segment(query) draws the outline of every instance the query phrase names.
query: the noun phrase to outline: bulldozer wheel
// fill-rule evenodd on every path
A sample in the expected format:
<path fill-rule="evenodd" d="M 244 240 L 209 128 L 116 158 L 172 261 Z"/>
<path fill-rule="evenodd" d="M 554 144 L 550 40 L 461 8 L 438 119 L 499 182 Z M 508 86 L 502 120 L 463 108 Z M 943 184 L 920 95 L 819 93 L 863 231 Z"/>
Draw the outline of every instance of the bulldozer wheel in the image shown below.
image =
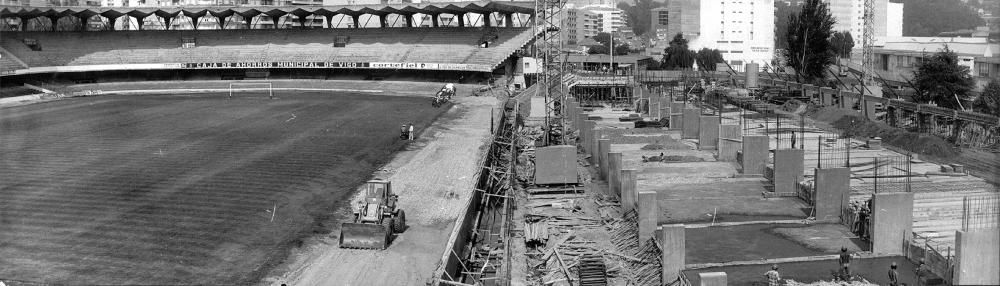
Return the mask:
<path fill-rule="evenodd" d="M 394 219 L 392 218 L 387 218 L 383 220 L 382 225 L 387 228 L 387 232 L 389 235 L 390 236 L 395 233 L 396 230 L 394 228 Z"/>
<path fill-rule="evenodd" d="M 400 233 L 404 231 L 406 226 L 405 216 L 405 212 L 401 209 L 399 209 L 394 219 L 394 224 L 395 232 L 400 232 Z"/>

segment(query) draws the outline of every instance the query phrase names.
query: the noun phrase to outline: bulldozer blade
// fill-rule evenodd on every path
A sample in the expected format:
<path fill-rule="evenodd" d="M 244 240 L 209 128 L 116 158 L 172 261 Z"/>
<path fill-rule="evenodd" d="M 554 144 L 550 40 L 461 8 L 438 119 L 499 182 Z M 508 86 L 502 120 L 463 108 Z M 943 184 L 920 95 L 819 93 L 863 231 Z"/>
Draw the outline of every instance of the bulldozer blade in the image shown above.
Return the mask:
<path fill-rule="evenodd" d="M 389 231 L 384 225 L 377 224 L 343 223 L 341 227 L 341 233 L 339 239 L 340 248 L 373 249 L 383 249 L 387 248 L 389 239 Z"/>

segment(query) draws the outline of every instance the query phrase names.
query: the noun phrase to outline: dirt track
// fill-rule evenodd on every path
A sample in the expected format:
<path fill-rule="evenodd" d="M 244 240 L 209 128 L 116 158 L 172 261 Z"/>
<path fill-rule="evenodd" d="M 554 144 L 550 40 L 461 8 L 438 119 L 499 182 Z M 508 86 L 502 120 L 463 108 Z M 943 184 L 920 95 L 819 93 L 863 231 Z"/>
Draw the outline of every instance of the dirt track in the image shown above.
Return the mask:
<path fill-rule="evenodd" d="M 358 186 L 403 143 L 397 139 L 400 122 L 411 121 L 421 129 L 444 110 L 430 107 L 427 98 L 325 93 L 279 95 L 279 99 L 248 98 L 228 99 L 224 96 L 108 96 L 72 99 L 0 109 L 0 279 L 79 284 L 244 284 L 257 282 L 305 236 L 331 231 L 324 223 Z M 405 235 L 397 246 L 401 247 L 413 239 Z M 416 218 L 420 212 L 410 206 Z M 413 197 L 403 189 L 404 198 Z"/>
<path fill-rule="evenodd" d="M 398 237 L 388 249 L 383 251 L 339 249 L 337 245 L 337 229 L 330 235 L 312 240 L 290 259 L 290 263 L 273 271 L 274 276 L 266 279 L 274 285 L 285 283 L 289 285 L 422 285 L 427 282 L 440 259 L 453 224 L 474 186 L 473 177 L 477 160 L 483 150 L 490 122 L 490 111 L 496 102 L 494 98 L 461 97 L 455 106 L 417 139 L 406 151 L 400 153 L 375 176 L 392 180 L 394 190 L 400 195 L 400 205 L 407 213 L 408 229 Z"/>

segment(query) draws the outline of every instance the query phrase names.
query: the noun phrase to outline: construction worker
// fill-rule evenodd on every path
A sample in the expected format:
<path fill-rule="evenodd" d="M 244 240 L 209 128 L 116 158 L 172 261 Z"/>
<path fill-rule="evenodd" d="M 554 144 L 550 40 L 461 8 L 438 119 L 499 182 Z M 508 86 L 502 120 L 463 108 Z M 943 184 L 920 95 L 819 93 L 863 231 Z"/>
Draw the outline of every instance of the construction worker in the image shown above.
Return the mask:
<path fill-rule="evenodd" d="M 841 250 L 841 254 L 840 252 L 839 259 L 840 267 L 844 269 L 847 273 L 845 274 L 850 275 L 849 269 L 850 259 L 851 261 L 851 256 L 848 252 L 846 247 L 842 247 Z"/>
<path fill-rule="evenodd" d="M 401 125 L 400 134 L 400 139 L 408 140 L 409 138 L 409 134 L 407 124 L 403 124 Z"/>
<path fill-rule="evenodd" d="M 778 273 L 778 266 L 776 265 L 772 265 L 771 270 L 767 271 L 764 275 L 766 277 L 768 284 L 768 286 L 779 286 L 781 278 L 780 277 L 780 273 Z"/>
<path fill-rule="evenodd" d="M 412 123 L 409 123 L 408 126 L 408 140 L 412 141 L 413 139 L 414 141 L 414 127 Z"/>
<path fill-rule="evenodd" d="M 923 259 L 919 259 L 919 264 L 915 269 L 915 273 L 916 285 L 919 286 L 926 285 L 926 281 L 927 277 L 930 272 L 927 265 L 925 263 Z"/>
<path fill-rule="evenodd" d="M 896 262 L 892 262 L 890 269 L 888 273 L 889 279 L 889 286 L 900 286 L 899 281 L 899 274 L 897 270 L 897 266 Z"/>

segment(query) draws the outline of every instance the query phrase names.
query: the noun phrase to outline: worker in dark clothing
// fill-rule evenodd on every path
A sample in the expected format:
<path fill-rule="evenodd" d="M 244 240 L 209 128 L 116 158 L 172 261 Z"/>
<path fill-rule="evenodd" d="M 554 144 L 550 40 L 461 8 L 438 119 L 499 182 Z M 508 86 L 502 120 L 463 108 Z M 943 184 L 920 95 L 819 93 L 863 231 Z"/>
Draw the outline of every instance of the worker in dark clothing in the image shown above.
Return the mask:
<path fill-rule="evenodd" d="M 897 270 L 897 264 L 894 262 L 891 263 L 890 269 L 888 273 L 889 279 L 889 286 L 900 286 L 899 281 L 899 274 Z"/>
<path fill-rule="evenodd" d="M 918 286 L 926 285 L 926 281 L 927 277 L 930 273 L 930 271 L 925 263 L 923 259 L 919 260 L 919 265 L 915 268 L 916 284 Z"/>
<path fill-rule="evenodd" d="M 851 256 L 848 252 L 846 247 L 841 247 L 841 252 L 839 256 L 839 263 L 841 268 L 848 270 L 848 275 L 850 274 L 849 271 L 849 266 L 851 258 Z"/>

